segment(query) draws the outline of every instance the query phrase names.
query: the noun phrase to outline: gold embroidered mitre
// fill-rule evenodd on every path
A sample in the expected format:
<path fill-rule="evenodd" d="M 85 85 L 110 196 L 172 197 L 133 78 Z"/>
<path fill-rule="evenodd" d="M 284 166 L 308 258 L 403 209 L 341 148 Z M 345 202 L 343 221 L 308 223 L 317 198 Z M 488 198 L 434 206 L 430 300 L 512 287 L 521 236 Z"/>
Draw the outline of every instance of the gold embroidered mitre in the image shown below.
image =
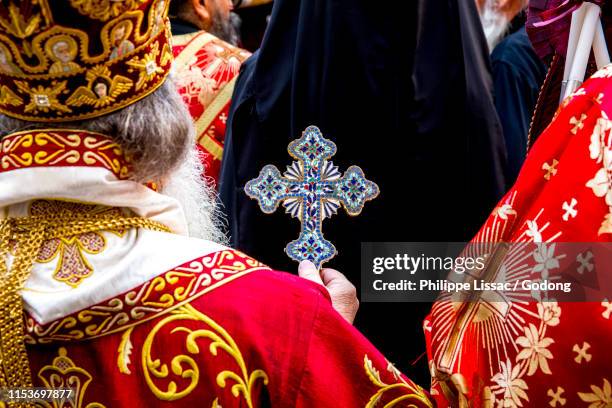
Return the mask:
<path fill-rule="evenodd" d="M 161 85 L 170 71 L 172 59 L 167 14 L 169 0 L 0 0 L 0 112 L 9 116 L 31 121 L 54 122 L 81 120 L 113 112 L 145 97 Z"/>

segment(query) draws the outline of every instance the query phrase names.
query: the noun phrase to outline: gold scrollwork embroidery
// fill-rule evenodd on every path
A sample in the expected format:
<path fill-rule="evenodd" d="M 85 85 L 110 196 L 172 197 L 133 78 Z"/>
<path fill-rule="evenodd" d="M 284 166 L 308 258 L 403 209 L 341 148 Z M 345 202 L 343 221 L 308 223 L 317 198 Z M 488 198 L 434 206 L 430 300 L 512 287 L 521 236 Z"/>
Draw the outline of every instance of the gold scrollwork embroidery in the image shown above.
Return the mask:
<path fill-rule="evenodd" d="M 114 111 L 147 96 L 162 84 L 170 70 L 172 56 L 169 43 L 170 35 L 167 16 L 168 4 L 167 0 L 70 0 L 68 8 L 72 7 L 83 16 L 73 16 L 77 21 L 65 21 L 61 3 L 39 0 L 26 7 L 16 0 L 8 0 L 4 6 L 5 12 L 0 18 L 0 99 L 0 111 L 16 118 L 46 122 L 52 122 L 90 118 Z M 90 78 L 101 64 L 113 72 L 104 79 L 101 75 L 92 83 Z M 142 70 L 128 65 L 128 61 L 144 64 Z M 155 54 L 157 58 L 150 58 L 155 45 L 160 51 Z"/>
<path fill-rule="evenodd" d="M 37 402 L 46 408 L 63 408 L 69 406 L 76 408 L 106 408 L 100 403 L 94 401 L 84 406 L 84 398 L 88 387 L 93 379 L 90 373 L 84 369 L 76 366 L 73 360 L 68 357 L 66 348 L 60 347 L 58 353 L 58 357 L 54 358 L 53 363 L 44 367 L 39 371 L 38 376 L 45 387 L 49 389 L 70 388 L 75 390 L 74 400 L 75 404 L 73 405 L 68 401 L 54 400 L 50 402 L 44 401 Z"/>
<path fill-rule="evenodd" d="M 13 60 L 13 57 L 10 50 L 4 43 L 0 43 L 0 73 L 12 75 L 23 74 L 22 70 L 17 66 Z"/>
<path fill-rule="evenodd" d="M 193 391 L 199 382 L 200 370 L 195 360 L 190 355 L 176 355 L 171 362 L 172 372 L 176 375 L 191 382 L 185 387 L 179 390 L 176 381 L 170 381 L 165 391 L 159 388 L 154 379 L 169 378 L 169 366 L 152 356 L 153 344 L 156 336 L 162 328 L 169 324 L 184 321 L 193 321 L 202 323 L 209 328 L 193 329 L 181 326 L 174 328 L 171 333 L 177 333 L 182 332 L 188 334 L 185 340 L 187 349 L 192 355 L 200 354 L 200 346 L 196 340 L 203 338 L 211 341 L 208 349 L 213 356 L 217 356 L 220 350 L 224 352 L 233 359 L 238 367 L 238 371 L 228 370 L 223 370 L 216 376 L 216 382 L 219 387 L 224 388 L 228 385 L 230 381 L 234 383 L 231 388 L 232 395 L 237 398 L 242 396 L 249 408 L 254 406 L 252 396 L 254 386 L 259 381 L 266 386 L 269 381 L 268 375 L 260 369 L 249 372 L 243 356 L 236 342 L 226 330 L 211 318 L 199 311 L 188 303 L 174 310 L 166 317 L 159 321 L 147 336 L 142 349 L 141 362 L 146 383 L 155 396 L 161 400 L 172 401 L 185 397 Z"/>
<path fill-rule="evenodd" d="M 19 106 L 23 104 L 23 99 L 17 95 L 9 88 L 5 85 L 0 86 L 0 105 L 6 105 Z"/>
<path fill-rule="evenodd" d="M 113 32 L 117 35 L 117 30 L 128 25 L 133 29 L 124 32 L 123 41 L 128 40 L 131 34 L 131 42 L 142 46 L 153 40 L 150 30 L 142 35 L 141 28 L 145 18 L 142 11 L 137 10 L 130 12 L 126 12 L 116 19 L 108 22 L 100 31 L 101 52 L 97 54 L 89 54 L 91 43 L 97 43 L 97 39 L 90 38 L 85 31 L 61 26 L 53 26 L 35 36 L 25 55 L 21 53 L 19 49 L 10 39 L 0 35 L 0 39 L 4 39 L 6 43 L 0 43 L 0 72 L 21 76 L 28 80 L 32 78 L 45 79 L 50 75 L 74 73 L 85 71 L 74 61 L 87 65 L 92 64 L 107 63 L 111 60 L 110 55 L 115 47 L 113 39 Z M 32 64 L 25 56 L 36 56 L 36 63 Z M 24 75 L 24 72 L 37 75 Z M 51 60 L 51 68 L 49 64 Z"/>
<path fill-rule="evenodd" d="M 36 33 L 49 27 L 53 20 L 51 14 L 47 0 L 40 0 L 30 5 L 30 12 L 26 15 L 22 15 L 19 3 L 10 2 L 7 8 L 6 18 L 0 16 L 0 27 L 9 34 L 21 40 L 26 55 L 31 56 L 32 52 L 31 45 L 27 39 Z M 0 61 L 0 71 L 6 72 L 12 74 L 22 74 L 21 70 L 11 63 L 8 71 L 4 69 L 4 63 Z M 10 59 L 10 53 L 3 45 L 0 54 L 5 53 L 5 56 Z"/>
<path fill-rule="evenodd" d="M 364 369 L 368 377 L 373 384 L 378 387 L 378 391 L 372 396 L 364 408 L 375 408 L 380 401 L 391 391 L 400 391 L 401 393 L 383 406 L 390 408 L 402 403 L 413 402 L 419 402 L 428 407 L 433 408 L 433 406 L 426 394 L 419 386 L 409 383 L 404 379 L 396 368 L 392 364 L 388 363 L 387 367 L 387 371 L 392 374 L 396 382 L 389 384 L 385 383 L 381 378 L 379 371 L 374 367 L 372 362 L 366 354 L 364 357 Z"/>
<path fill-rule="evenodd" d="M 129 375 L 131 372 L 129 366 L 131 363 L 131 356 L 133 348 L 133 344 L 131 341 L 131 334 L 134 328 L 135 327 L 131 327 L 126 330 L 122 334 L 120 343 L 118 349 L 117 365 L 120 373 Z"/>
<path fill-rule="evenodd" d="M 31 342 L 44 344 L 59 340 L 92 338 L 113 333 L 168 313 L 170 309 L 189 302 L 215 288 L 241 276 L 258 270 L 267 269 L 263 264 L 236 251 L 226 250 L 208 255 L 167 272 L 145 283 L 141 286 L 121 296 L 42 326 L 38 324 L 31 318 L 27 319 L 27 330 L 31 335 Z"/>
<path fill-rule="evenodd" d="M 45 166 L 62 164 L 103 167 L 111 171 L 118 177 L 122 179 L 127 178 L 130 174 L 130 158 L 124 154 L 119 146 L 114 142 L 106 137 L 97 134 L 81 132 L 77 133 L 72 133 L 64 131 L 42 130 L 34 132 L 22 132 L 5 137 L 0 143 L 0 171 L 35 166 Z"/>
<path fill-rule="evenodd" d="M 135 10 L 148 0 L 70 0 L 71 5 L 78 10 L 81 14 L 86 15 L 91 18 L 106 21 L 112 17 L 117 17 L 127 11 Z"/>

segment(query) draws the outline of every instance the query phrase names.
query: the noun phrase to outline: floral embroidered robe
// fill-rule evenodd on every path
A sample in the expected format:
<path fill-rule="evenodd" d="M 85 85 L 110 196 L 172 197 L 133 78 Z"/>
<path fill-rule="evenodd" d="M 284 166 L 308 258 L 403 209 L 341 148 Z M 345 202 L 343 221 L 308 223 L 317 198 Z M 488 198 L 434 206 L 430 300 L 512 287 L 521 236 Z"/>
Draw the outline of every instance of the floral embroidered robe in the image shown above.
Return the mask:
<path fill-rule="evenodd" d="M 25 328 L 30 367 L 35 386 L 75 388 L 76 403 L 46 403 L 39 406 L 64 408 L 181 407 L 372 407 L 387 404 L 398 407 L 432 407 L 428 394 L 397 371 L 358 331 L 335 312 L 323 287 L 289 274 L 273 271 L 257 261 L 237 251 L 211 242 L 189 238 L 184 214 L 175 200 L 128 179 L 130 168 L 119 147 L 104 135 L 75 131 L 40 130 L 9 135 L 0 142 L 0 218 L 47 214 L 95 212 L 128 213 L 156 221 L 170 228 L 174 233 L 137 229 L 95 232 L 45 241 L 22 293 L 25 310 Z"/>
<path fill-rule="evenodd" d="M 597 302 L 532 301 L 488 302 L 458 304 L 443 300 L 436 302 L 424 324 L 433 379 L 432 392 L 440 407 L 571 407 L 612 408 L 612 373 L 609 350 L 612 339 L 612 299 L 604 298 Z M 499 203 L 474 239 L 473 243 L 518 242 L 544 243 L 548 265 L 537 267 L 538 259 L 506 263 L 505 277 L 519 276 L 525 279 L 545 278 L 543 268 L 551 277 L 568 267 L 578 267 L 578 274 L 592 272 L 603 266 L 586 251 L 571 256 L 558 252 L 564 243 L 610 242 L 612 238 L 612 123 L 612 65 L 594 74 L 573 96 L 565 100 L 551 123 L 531 150 L 516 183 Z M 599 284 L 609 285 L 611 277 L 600 278 Z M 608 255 L 600 262 L 610 261 Z"/>
<path fill-rule="evenodd" d="M 242 62 L 251 55 L 248 51 L 235 47 L 206 32 L 201 31 L 172 37 L 173 46 L 175 77 L 176 84 L 194 120 L 196 130 L 198 146 L 203 153 L 203 158 L 206 176 L 218 181 L 225 137 L 225 132 L 234 85 Z"/>

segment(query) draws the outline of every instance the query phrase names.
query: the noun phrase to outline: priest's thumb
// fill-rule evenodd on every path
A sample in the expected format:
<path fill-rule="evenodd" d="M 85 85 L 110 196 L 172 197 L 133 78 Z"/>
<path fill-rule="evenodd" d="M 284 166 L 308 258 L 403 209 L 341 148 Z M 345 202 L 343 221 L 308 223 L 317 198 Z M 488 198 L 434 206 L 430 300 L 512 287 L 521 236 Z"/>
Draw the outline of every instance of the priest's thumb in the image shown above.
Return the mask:
<path fill-rule="evenodd" d="M 304 260 L 299 263 L 298 270 L 298 275 L 303 278 L 324 286 L 325 286 L 319 272 L 316 267 L 312 262 L 307 260 Z"/>

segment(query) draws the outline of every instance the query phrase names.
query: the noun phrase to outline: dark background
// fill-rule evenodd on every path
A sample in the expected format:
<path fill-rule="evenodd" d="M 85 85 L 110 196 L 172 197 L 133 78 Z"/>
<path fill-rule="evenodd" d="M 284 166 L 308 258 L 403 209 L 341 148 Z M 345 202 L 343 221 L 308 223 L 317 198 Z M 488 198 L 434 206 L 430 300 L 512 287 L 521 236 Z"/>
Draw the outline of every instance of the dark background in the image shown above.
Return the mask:
<path fill-rule="evenodd" d="M 282 206 L 272 215 L 263 214 L 255 201 L 243 194 L 244 183 L 257 176 L 264 165 L 272 164 L 282 170 L 292 162 L 286 148 L 308 125 L 318 125 L 324 136 L 337 144 L 338 152 L 332 160 L 343 171 L 356 164 L 381 188 L 379 198 L 367 203 L 361 216 L 349 217 L 343 210 L 323 223 L 324 236 L 336 246 L 340 254 L 325 266 L 339 269 L 360 289 L 360 243 L 384 241 L 459 242 L 471 239 L 503 193 L 505 153 L 504 143 L 492 98 L 488 53 L 473 0 L 427 0 L 403 2 L 385 6 L 362 0 L 275 0 L 270 23 L 259 51 L 244 64 L 235 89 L 226 138 L 220 192 L 229 217 L 232 245 L 274 268 L 297 273 L 297 265 L 284 254 L 285 245 L 299 235 L 299 222 L 285 214 Z M 429 303 L 362 303 L 355 325 L 401 370 L 425 387 L 430 383 L 421 323 L 431 307 Z"/>

